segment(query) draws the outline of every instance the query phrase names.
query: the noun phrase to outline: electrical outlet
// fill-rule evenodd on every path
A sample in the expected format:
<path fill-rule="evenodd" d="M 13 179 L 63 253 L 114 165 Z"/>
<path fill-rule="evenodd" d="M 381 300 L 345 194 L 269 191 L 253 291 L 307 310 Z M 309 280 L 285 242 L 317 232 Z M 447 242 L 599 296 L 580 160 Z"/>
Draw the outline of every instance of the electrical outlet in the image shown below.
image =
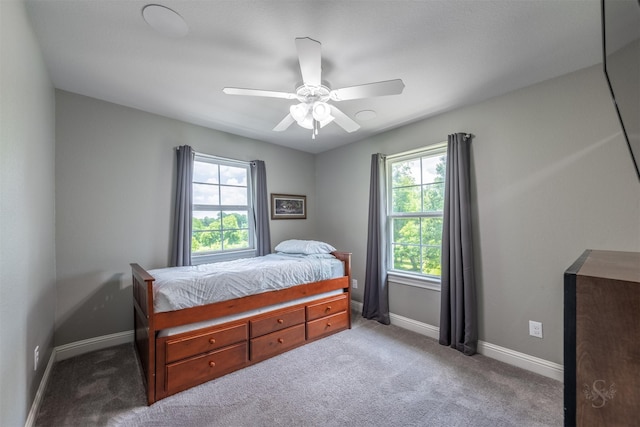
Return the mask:
<path fill-rule="evenodd" d="M 37 370 L 39 361 L 39 346 L 36 346 L 34 350 L 34 371 Z"/>
<path fill-rule="evenodd" d="M 534 337 L 543 338 L 542 325 L 542 323 L 540 322 L 530 320 L 529 323 L 529 334 Z"/>
<path fill-rule="evenodd" d="M 353 289 L 357 289 L 358 287 L 358 283 L 356 279 L 352 279 L 352 287 Z"/>

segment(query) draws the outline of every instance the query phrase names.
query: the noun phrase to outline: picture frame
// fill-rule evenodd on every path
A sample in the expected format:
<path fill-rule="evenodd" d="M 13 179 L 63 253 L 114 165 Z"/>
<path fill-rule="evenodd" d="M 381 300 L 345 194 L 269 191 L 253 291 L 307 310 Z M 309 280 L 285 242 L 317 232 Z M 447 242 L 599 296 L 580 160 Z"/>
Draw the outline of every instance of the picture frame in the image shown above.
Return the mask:
<path fill-rule="evenodd" d="M 275 220 L 278 219 L 307 219 L 306 202 L 306 195 L 292 195 L 271 193 L 271 219 Z"/>

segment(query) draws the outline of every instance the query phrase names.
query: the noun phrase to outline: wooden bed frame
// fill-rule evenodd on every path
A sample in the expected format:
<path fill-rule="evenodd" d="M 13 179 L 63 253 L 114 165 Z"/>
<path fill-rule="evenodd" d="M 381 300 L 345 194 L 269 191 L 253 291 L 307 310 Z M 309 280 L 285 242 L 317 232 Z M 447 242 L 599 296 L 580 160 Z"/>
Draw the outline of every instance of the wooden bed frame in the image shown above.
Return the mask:
<path fill-rule="evenodd" d="M 132 264 L 135 343 L 145 382 L 149 405 L 163 398 L 318 339 L 351 327 L 350 299 L 351 267 L 351 252 L 332 252 L 334 256 L 344 262 L 344 276 L 336 278 L 211 304 L 167 312 L 155 313 L 153 299 L 153 277 L 138 264 Z M 164 329 L 215 319 L 230 315 L 240 315 L 240 319 L 169 336 L 158 337 L 158 332 Z M 343 290 L 339 295 L 317 299 L 243 318 L 240 313 L 317 295 L 334 290 Z"/>

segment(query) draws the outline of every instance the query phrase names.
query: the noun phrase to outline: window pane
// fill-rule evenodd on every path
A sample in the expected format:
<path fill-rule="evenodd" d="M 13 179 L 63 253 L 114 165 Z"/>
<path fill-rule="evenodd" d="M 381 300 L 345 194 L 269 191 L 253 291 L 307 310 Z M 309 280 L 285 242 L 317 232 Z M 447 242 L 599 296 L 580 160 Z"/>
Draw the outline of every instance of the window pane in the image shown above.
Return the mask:
<path fill-rule="evenodd" d="M 422 244 L 425 245 L 437 246 L 441 246 L 442 236 L 442 229 L 443 221 L 442 217 L 438 217 L 434 218 L 422 218 L 421 222 L 422 226 Z"/>
<path fill-rule="evenodd" d="M 192 234 L 192 253 L 218 251 L 222 250 L 222 242 L 221 233 L 218 231 L 196 231 L 194 230 Z"/>
<path fill-rule="evenodd" d="M 440 276 L 440 256 L 442 241 L 442 218 L 422 218 L 422 273 L 434 276 Z"/>
<path fill-rule="evenodd" d="M 222 213 L 223 219 L 223 229 L 227 230 L 232 229 L 248 229 L 248 211 L 225 211 Z"/>
<path fill-rule="evenodd" d="M 221 226 L 220 215 L 220 211 L 194 211 L 192 217 L 192 228 L 194 231 L 201 230 L 219 230 Z"/>
<path fill-rule="evenodd" d="M 226 165 L 220 165 L 220 176 L 221 184 L 232 185 L 247 186 L 247 168 L 230 166 Z"/>
<path fill-rule="evenodd" d="M 428 275 L 439 276 L 441 275 L 441 248 L 438 246 L 427 246 L 422 248 L 422 257 L 423 261 L 422 270 L 423 273 Z"/>
<path fill-rule="evenodd" d="M 220 186 L 221 200 L 221 205 L 247 205 L 247 187 L 234 187 Z"/>
<path fill-rule="evenodd" d="M 446 156 L 433 156 L 431 157 L 426 157 L 422 158 L 422 184 L 437 182 L 444 182 L 445 176 Z"/>
<path fill-rule="evenodd" d="M 412 244 L 420 244 L 420 218 L 393 218 L 393 243 Z"/>
<path fill-rule="evenodd" d="M 223 214 L 223 246 L 224 250 L 240 249 L 249 247 L 248 216 L 248 211 L 225 211 Z"/>
<path fill-rule="evenodd" d="M 248 230 L 235 230 L 231 231 L 224 231 L 223 244 L 224 250 L 235 250 L 240 249 L 249 248 L 249 235 Z"/>
<path fill-rule="evenodd" d="M 393 244 L 392 248 L 393 250 L 393 268 L 399 270 L 420 273 L 421 269 L 420 250 L 420 246 L 413 246 Z"/>
<path fill-rule="evenodd" d="M 220 230 L 222 225 L 220 211 L 194 211 L 192 217 L 192 253 L 203 252 L 210 252 L 222 250 L 222 234 Z"/>
<path fill-rule="evenodd" d="M 193 181 L 196 182 L 205 183 L 218 184 L 218 165 L 210 163 L 198 161 L 195 161 L 193 171 Z"/>
<path fill-rule="evenodd" d="M 413 159 L 400 162 L 393 163 L 392 168 L 392 187 L 400 187 L 419 184 L 421 183 L 420 159 Z"/>
<path fill-rule="evenodd" d="M 409 187 L 397 188 L 392 190 L 392 212 L 396 213 L 401 212 L 419 212 L 421 205 L 421 186 L 413 186 Z"/>
<path fill-rule="evenodd" d="M 220 187 L 217 185 L 201 184 L 193 183 L 193 204 L 200 205 L 219 205 L 220 203 L 219 197 Z"/>
<path fill-rule="evenodd" d="M 428 184 L 423 186 L 423 212 L 443 211 L 444 207 L 444 181 L 439 183 Z"/>

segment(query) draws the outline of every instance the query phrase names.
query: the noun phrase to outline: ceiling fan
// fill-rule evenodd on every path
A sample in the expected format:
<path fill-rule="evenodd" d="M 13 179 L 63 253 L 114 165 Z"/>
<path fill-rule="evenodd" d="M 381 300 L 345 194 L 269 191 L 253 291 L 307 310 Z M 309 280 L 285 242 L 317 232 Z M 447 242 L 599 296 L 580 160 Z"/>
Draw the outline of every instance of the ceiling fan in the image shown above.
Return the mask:
<path fill-rule="evenodd" d="M 328 101 L 341 101 L 400 94 L 404 88 L 404 84 L 401 79 L 391 80 L 359 85 L 338 89 L 331 89 L 321 81 L 321 43 L 309 37 L 295 39 L 303 83 L 292 93 L 253 89 L 226 87 L 222 90 L 225 94 L 279 98 L 299 101 L 299 103 L 290 106 L 289 113 L 284 119 L 273 128 L 274 131 L 284 131 L 296 121 L 299 126 L 312 130 L 312 139 L 318 134 L 318 130 L 333 121 L 349 133 L 359 130 L 361 126 Z"/>

